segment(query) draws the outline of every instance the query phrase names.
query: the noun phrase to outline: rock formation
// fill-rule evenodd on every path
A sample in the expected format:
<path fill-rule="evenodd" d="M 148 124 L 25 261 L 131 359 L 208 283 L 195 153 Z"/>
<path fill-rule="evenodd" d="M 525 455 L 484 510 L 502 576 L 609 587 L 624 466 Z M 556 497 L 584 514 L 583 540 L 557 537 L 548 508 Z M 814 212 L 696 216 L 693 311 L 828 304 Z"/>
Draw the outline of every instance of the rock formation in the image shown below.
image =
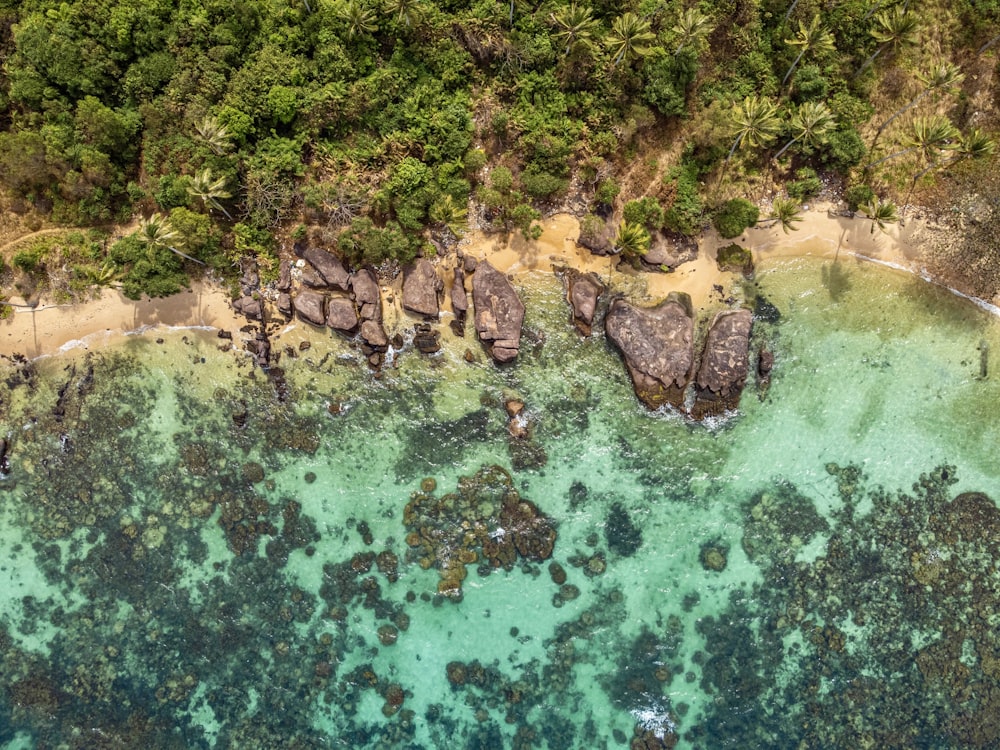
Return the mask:
<path fill-rule="evenodd" d="M 475 308 L 475 326 L 480 339 L 487 348 L 494 360 L 501 363 L 514 360 L 518 354 L 521 332 L 525 309 L 509 279 L 485 260 L 477 264 L 473 279 L 473 301 Z"/>
<path fill-rule="evenodd" d="M 698 420 L 737 408 L 747 376 L 749 364 L 749 341 L 752 324 L 752 313 L 746 309 L 720 311 L 714 318 L 707 337 L 700 367 L 697 375 L 695 400 L 691 410 L 691 416 Z"/>
<path fill-rule="evenodd" d="M 361 319 L 365 320 L 382 321 L 382 308 L 380 290 L 375 273 L 368 269 L 362 269 L 351 275 L 350 282 L 351 288 Z"/>
<path fill-rule="evenodd" d="M 685 389 L 689 381 L 693 362 L 693 321 L 689 298 L 685 295 L 672 294 L 667 300 L 652 308 L 639 308 L 619 298 L 611 304 L 605 322 L 607 334 L 622 353 L 637 396 L 647 407 L 655 409 L 668 404 L 682 409 Z"/>
<path fill-rule="evenodd" d="M 341 261 L 335 256 L 319 248 L 307 248 L 302 251 L 302 256 L 320 275 L 329 287 L 342 291 L 348 291 L 349 283 L 349 274 Z"/>
<path fill-rule="evenodd" d="M 429 260 L 421 258 L 404 271 L 404 278 L 402 294 L 402 304 L 403 308 L 415 314 L 430 318 L 437 318 L 439 314 L 439 292 L 443 289 L 443 285 L 437 274 L 433 265 Z"/>
<path fill-rule="evenodd" d="M 293 298 L 293 305 L 296 312 L 303 321 L 322 327 L 326 323 L 325 308 L 325 298 L 321 294 L 311 291 L 301 291 Z"/>
<path fill-rule="evenodd" d="M 567 291 L 567 299 L 572 309 L 572 321 L 582 335 L 587 336 L 591 334 L 593 321 L 599 297 L 607 290 L 595 273 L 584 274 L 572 269 L 565 269 L 565 276 Z"/>
<path fill-rule="evenodd" d="M 331 328 L 347 335 L 353 335 L 358 326 L 358 317 L 354 302 L 346 297 L 333 297 L 328 300 L 327 307 L 326 324 Z"/>
<path fill-rule="evenodd" d="M 641 259 L 644 266 L 672 271 L 682 264 L 696 259 L 698 255 L 698 245 L 695 239 L 675 233 L 658 231 L 654 233 L 649 247 L 645 255 Z"/>

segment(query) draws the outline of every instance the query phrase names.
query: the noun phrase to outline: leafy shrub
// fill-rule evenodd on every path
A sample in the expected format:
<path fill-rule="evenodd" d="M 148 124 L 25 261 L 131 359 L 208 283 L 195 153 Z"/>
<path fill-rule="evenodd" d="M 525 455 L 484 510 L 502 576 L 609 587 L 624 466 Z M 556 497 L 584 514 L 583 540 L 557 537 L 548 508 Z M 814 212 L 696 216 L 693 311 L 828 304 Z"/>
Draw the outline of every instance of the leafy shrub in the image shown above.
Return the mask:
<path fill-rule="evenodd" d="M 48 252 L 48 246 L 44 243 L 36 243 L 29 247 L 15 252 L 12 258 L 12 264 L 17 268 L 27 274 L 32 274 L 45 269 L 43 261 Z"/>
<path fill-rule="evenodd" d="M 613 179 L 609 178 L 599 182 L 595 190 L 595 194 L 594 199 L 597 204 L 611 205 L 619 194 L 621 189 L 618 183 Z"/>
<path fill-rule="evenodd" d="M 667 178 L 676 181 L 676 187 L 672 204 L 665 210 L 663 222 L 664 226 L 672 231 L 691 236 L 700 232 L 704 210 L 698 191 L 697 168 L 693 165 L 687 164 L 673 170 Z"/>
<path fill-rule="evenodd" d="M 869 204 L 875 200 L 876 196 L 874 192 L 868 185 L 859 184 L 852 186 L 845 191 L 844 197 L 851 211 L 857 211 L 861 206 Z"/>
<path fill-rule="evenodd" d="M 151 297 L 163 297 L 177 293 L 187 286 L 188 280 L 183 270 L 181 259 L 165 248 L 151 247 L 142 242 L 134 233 L 115 242 L 109 250 L 109 261 L 121 270 L 122 293 L 128 298 L 138 300 L 144 295 Z"/>
<path fill-rule="evenodd" d="M 725 202 L 713 215 L 713 225 L 722 237 L 727 239 L 737 237 L 742 234 L 745 229 L 756 224 L 759 217 L 759 208 L 743 198 L 736 198 Z"/>
<path fill-rule="evenodd" d="M 800 203 L 818 194 L 823 186 L 813 169 L 804 167 L 796 171 L 796 180 L 789 182 L 786 186 L 786 190 L 789 196 L 795 199 Z"/>
<path fill-rule="evenodd" d="M 353 220 L 348 228 L 338 236 L 338 248 L 346 260 L 355 267 L 366 265 L 378 266 L 388 261 L 396 261 L 402 264 L 408 263 L 416 258 L 420 241 L 405 234 L 397 222 L 389 222 L 383 227 L 378 227 L 367 217 L 358 217 Z"/>
<path fill-rule="evenodd" d="M 565 191 L 568 186 L 568 180 L 559 177 L 554 175 L 528 168 L 521 176 L 522 186 L 528 195 L 537 200 L 544 200 Z"/>
<path fill-rule="evenodd" d="M 829 82 L 818 65 L 808 64 L 800 67 L 795 73 L 792 80 L 793 98 L 798 104 L 807 101 L 817 101 L 826 99 L 829 89 Z"/>
<path fill-rule="evenodd" d="M 847 127 L 835 131 L 828 136 L 825 151 L 824 162 L 839 172 L 845 172 L 862 161 L 867 153 L 867 148 L 857 130 L 852 127 Z"/>
<path fill-rule="evenodd" d="M 625 222 L 642 226 L 650 230 L 657 229 L 664 223 L 664 213 L 658 201 L 653 196 L 646 196 L 641 199 L 630 201 L 623 207 L 623 218 Z"/>
<path fill-rule="evenodd" d="M 697 57 L 693 50 L 684 49 L 680 54 L 660 57 L 644 66 L 643 73 L 646 83 L 643 93 L 644 99 L 662 114 L 668 116 L 684 115 L 686 108 L 686 89 L 694 80 L 698 70 Z"/>

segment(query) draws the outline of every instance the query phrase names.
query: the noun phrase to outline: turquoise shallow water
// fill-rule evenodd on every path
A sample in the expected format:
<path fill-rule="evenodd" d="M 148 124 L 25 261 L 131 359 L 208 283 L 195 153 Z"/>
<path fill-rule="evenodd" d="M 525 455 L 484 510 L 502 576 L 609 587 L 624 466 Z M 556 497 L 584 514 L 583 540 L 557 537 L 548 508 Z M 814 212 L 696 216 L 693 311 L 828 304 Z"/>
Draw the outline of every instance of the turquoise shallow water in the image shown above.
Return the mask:
<path fill-rule="evenodd" d="M 0 488 L 0 747 L 464 748 L 743 747 L 995 747 L 1000 740 L 1000 599 L 997 437 L 998 376 L 980 377 L 981 347 L 1000 353 L 998 321 L 943 290 L 872 265 L 799 259 L 766 267 L 745 294 L 758 302 L 754 337 L 774 349 L 777 365 L 764 399 L 750 382 L 738 413 L 706 427 L 669 413 L 649 414 L 636 403 L 620 360 L 601 338 L 581 340 L 570 328 L 558 280 L 540 276 L 525 283 L 527 335 L 517 366 L 498 370 L 467 340 L 430 359 L 405 350 L 379 380 L 340 338 L 282 358 L 283 388 L 202 331 L 140 337 L 92 355 L 4 364 L 0 428 L 12 437 L 11 472 Z M 532 434 L 527 442 L 509 439 L 504 401 L 523 399 Z"/>

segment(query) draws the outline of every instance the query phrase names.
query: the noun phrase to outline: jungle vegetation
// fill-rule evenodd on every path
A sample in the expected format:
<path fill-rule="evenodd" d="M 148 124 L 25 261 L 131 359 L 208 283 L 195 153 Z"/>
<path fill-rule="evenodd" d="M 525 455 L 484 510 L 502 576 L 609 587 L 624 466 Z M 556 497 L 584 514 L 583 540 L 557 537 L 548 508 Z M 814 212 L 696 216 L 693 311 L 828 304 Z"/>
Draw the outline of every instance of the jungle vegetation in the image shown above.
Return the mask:
<path fill-rule="evenodd" d="M 468 225 L 535 236 L 542 211 L 571 207 L 641 251 L 656 230 L 695 234 L 713 222 L 728 234 L 758 219 L 755 204 L 769 190 L 786 216 L 829 180 L 852 192 L 856 205 L 899 201 L 941 171 L 996 157 L 999 0 L 935 0 L 917 5 L 898 0 L 574 0 L 0 0 L 0 183 L 9 209 L 91 232 L 76 248 L 82 279 L 122 283 L 129 295 L 170 293 L 206 267 L 226 275 L 243 256 L 255 255 L 264 273 L 274 272 L 282 241 L 310 234 L 336 248 L 351 262 L 386 269 L 447 244 Z M 28 273 L 45 266 L 50 241 L 12 264 Z M 123 240 L 92 239 L 111 227 L 132 227 Z"/>

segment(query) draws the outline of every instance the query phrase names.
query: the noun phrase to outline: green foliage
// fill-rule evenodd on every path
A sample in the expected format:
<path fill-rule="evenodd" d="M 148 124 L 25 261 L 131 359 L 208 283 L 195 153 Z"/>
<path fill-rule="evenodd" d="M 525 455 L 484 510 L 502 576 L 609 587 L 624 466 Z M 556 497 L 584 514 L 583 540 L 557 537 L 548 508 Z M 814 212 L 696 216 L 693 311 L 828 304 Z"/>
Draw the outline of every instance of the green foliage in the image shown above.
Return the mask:
<path fill-rule="evenodd" d="M 565 191 L 568 186 L 568 180 L 557 176 L 529 168 L 521 177 L 521 184 L 528 195 L 537 200 L 545 200 Z"/>
<path fill-rule="evenodd" d="M 139 299 L 143 296 L 160 297 L 176 294 L 188 285 L 188 279 L 182 268 L 182 260 L 165 248 L 152 248 L 143 242 L 138 236 L 134 234 L 123 238 L 114 243 L 109 250 L 109 261 L 119 272 L 123 295 L 131 299 Z"/>
<path fill-rule="evenodd" d="M 643 67 L 643 76 L 646 82 L 643 92 L 644 99 L 662 114 L 668 116 L 676 116 L 686 114 L 686 96 L 688 88 L 694 81 L 698 70 L 698 60 L 693 49 L 688 48 L 675 55 L 659 57 Z"/>
<path fill-rule="evenodd" d="M 834 131 L 828 135 L 822 157 L 822 161 L 830 167 L 841 172 L 846 172 L 851 168 L 861 163 L 868 153 L 868 149 L 856 129 L 852 127 L 845 127 Z"/>
<path fill-rule="evenodd" d="M 14 267 L 29 275 L 44 271 L 44 260 L 49 250 L 48 244 L 44 243 L 35 243 L 27 248 L 16 251 L 13 255 L 11 260 Z"/>
<path fill-rule="evenodd" d="M 646 196 L 640 199 L 627 202 L 623 209 L 623 218 L 626 223 L 641 226 L 651 230 L 658 229 L 664 223 L 664 212 L 658 201 L 653 196 Z"/>
<path fill-rule="evenodd" d="M 419 242 L 403 232 L 398 223 L 390 222 L 383 227 L 378 227 L 367 217 L 360 217 L 353 220 L 348 228 L 338 236 L 338 249 L 348 263 L 355 267 L 366 265 L 379 266 L 388 261 L 395 261 L 401 264 L 409 263 L 417 257 Z"/>
<path fill-rule="evenodd" d="M 712 217 L 713 225 L 723 238 L 735 238 L 742 234 L 745 229 L 756 224 L 759 217 L 759 208 L 743 198 L 736 198 L 727 201 L 718 209 L 714 212 Z"/>
<path fill-rule="evenodd" d="M 613 179 L 609 178 L 600 181 L 595 190 L 594 200 L 596 204 L 611 206 L 621 191 L 620 185 Z"/>
<path fill-rule="evenodd" d="M 823 187 L 814 169 L 806 167 L 796 170 L 796 180 L 790 182 L 786 184 L 786 190 L 789 196 L 801 203 L 818 194 Z"/>
<path fill-rule="evenodd" d="M 861 206 L 872 203 L 877 198 L 874 192 L 868 185 L 862 184 L 858 184 L 850 187 L 846 190 L 844 196 L 849 208 L 853 212 L 858 211 Z"/>
<path fill-rule="evenodd" d="M 692 165 L 683 165 L 670 173 L 667 179 L 675 182 L 673 202 L 665 209 L 663 222 L 664 226 L 672 231 L 689 236 L 693 236 L 701 230 L 704 212 L 704 208 L 698 190 L 698 176 L 696 167 Z"/>

